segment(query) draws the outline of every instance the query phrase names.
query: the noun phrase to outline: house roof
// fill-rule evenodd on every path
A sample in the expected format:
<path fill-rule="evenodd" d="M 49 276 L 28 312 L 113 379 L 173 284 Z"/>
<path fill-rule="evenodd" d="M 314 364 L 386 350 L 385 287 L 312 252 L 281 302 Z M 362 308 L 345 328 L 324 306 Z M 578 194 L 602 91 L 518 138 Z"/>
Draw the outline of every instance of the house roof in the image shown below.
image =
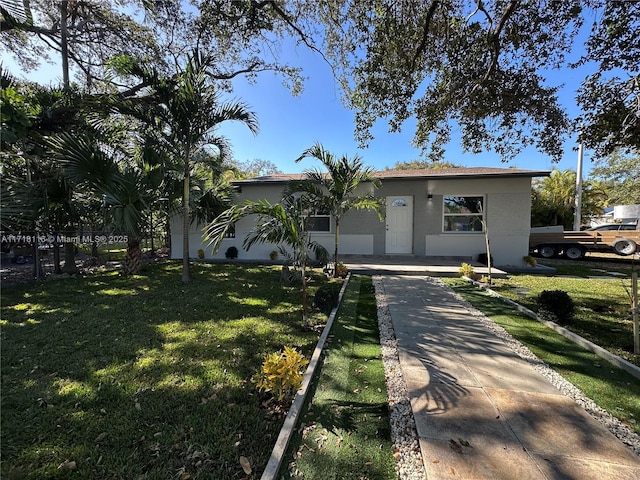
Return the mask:
<path fill-rule="evenodd" d="M 515 169 L 517 168 L 468 167 L 459 167 L 457 168 L 419 169 L 397 170 L 384 170 L 375 172 L 374 176 L 381 180 L 410 180 L 464 178 L 485 178 L 490 177 L 497 178 L 530 177 L 541 177 L 550 175 L 550 171 Z M 305 173 L 296 173 L 294 174 L 273 174 L 236 181 L 232 183 L 244 185 L 253 184 L 285 183 L 295 180 L 301 180 L 305 178 Z"/>

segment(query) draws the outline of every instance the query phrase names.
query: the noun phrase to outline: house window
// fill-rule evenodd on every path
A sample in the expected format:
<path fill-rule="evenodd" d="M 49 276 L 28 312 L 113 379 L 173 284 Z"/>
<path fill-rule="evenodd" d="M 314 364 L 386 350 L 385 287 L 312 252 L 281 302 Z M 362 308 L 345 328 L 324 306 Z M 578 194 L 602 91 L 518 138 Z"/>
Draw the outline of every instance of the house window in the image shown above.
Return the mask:
<path fill-rule="evenodd" d="M 331 217 L 328 211 L 317 210 L 310 213 L 307 218 L 307 227 L 308 231 L 313 232 L 331 232 L 331 223 L 330 221 Z"/>
<path fill-rule="evenodd" d="M 397 199 L 392 202 L 391 207 L 406 207 L 408 206 L 407 202 L 403 199 Z"/>
<path fill-rule="evenodd" d="M 480 196 L 444 196 L 444 207 L 443 232 L 483 232 L 483 227 L 482 223 L 484 219 L 484 197 Z"/>

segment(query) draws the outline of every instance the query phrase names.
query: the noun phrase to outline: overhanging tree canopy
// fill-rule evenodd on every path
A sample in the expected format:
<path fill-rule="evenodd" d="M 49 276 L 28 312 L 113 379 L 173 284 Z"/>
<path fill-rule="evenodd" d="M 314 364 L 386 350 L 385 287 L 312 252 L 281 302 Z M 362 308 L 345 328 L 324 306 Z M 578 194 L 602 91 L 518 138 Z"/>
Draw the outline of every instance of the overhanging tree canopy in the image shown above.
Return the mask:
<path fill-rule="evenodd" d="M 371 137 L 370 129 L 379 118 L 388 119 L 391 131 L 398 131 L 406 120 L 416 118 L 415 144 L 435 158 L 441 157 L 454 129 L 459 127 L 464 149 L 473 153 L 493 149 L 508 161 L 524 147 L 532 145 L 557 161 L 563 155 L 563 137 L 572 130 L 572 122 L 557 100 L 558 85 L 549 85 L 545 72 L 559 68 L 572 75 L 571 67 L 595 61 L 597 72 L 584 80 L 577 100 L 586 112 L 576 123 L 584 122 L 583 136 L 586 146 L 596 149 L 596 153 L 608 153 L 618 146 L 637 146 L 640 141 L 640 76 L 638 70 L 640 47 L 640 3 L 587 0 L 569 2 L 504 0 L 434 0 L 423 2 L 408 0 L 338 0 L 317 4 L 315 15 L 326 28 L 325 40 L 328 54 L 333 60 L 348 103 L 356 111 L 356 137 L 365 144 Z M 583 58 L 571 66 L 566 56 L 578 47 L 590 20 L 593 19 Z"/>

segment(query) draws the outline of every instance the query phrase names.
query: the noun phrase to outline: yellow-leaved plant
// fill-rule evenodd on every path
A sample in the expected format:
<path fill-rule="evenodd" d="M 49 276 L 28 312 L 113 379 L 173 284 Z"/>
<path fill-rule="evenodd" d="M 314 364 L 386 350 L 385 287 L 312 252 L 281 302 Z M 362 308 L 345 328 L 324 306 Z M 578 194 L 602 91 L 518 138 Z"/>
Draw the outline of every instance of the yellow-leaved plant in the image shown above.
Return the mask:
<path fill-rule="evenodd" d="M 309 362 L 304 356 L 293 348 L 289 347 L 285 347 L 283 351 L 278 352 L 268 355 L 263 364 L 261 372 L 256 375 L 258 388 L 265 391 L 270 391 L 280 401 L 292 396 L 301 388 L 305 369 Z"/>

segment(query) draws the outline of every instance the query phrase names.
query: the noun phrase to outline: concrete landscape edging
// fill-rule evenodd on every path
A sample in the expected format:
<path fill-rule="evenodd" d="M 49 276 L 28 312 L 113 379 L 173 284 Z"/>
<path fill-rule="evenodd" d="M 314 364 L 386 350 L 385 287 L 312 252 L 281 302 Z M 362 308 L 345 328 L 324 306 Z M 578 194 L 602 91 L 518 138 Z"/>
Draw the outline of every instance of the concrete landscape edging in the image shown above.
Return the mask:
<path fill-rule="evenodd" d="M 540 322 L 581 346 L 629 373 L 640 380 L 640 368 L 624 359 L 593 343 L 561 326 L 554 322 L 542 319 L 533 311 L 521 305 L 514 301 L 503 296 L 480 282 L 465 277 L 466 280 L 485 290 L 488 294 L 497 298 L 510 305 L 531 318 Z"/>
<path fill-rule="evenodd" d="M 342 301 L 343 296 L 352 274 L 349 272 L 340 290 L 338 304 L 331 312 L 313 353 L 304 376 L 302 385 L 295 398 L 288 412 L 269 460 L 260 480 L 275 480 L 279 472 L 283 459 L 288 447 L 309 389 L 310 384 L 319 363 L 320 357 L 330 331 L 338 309 Z"/>

